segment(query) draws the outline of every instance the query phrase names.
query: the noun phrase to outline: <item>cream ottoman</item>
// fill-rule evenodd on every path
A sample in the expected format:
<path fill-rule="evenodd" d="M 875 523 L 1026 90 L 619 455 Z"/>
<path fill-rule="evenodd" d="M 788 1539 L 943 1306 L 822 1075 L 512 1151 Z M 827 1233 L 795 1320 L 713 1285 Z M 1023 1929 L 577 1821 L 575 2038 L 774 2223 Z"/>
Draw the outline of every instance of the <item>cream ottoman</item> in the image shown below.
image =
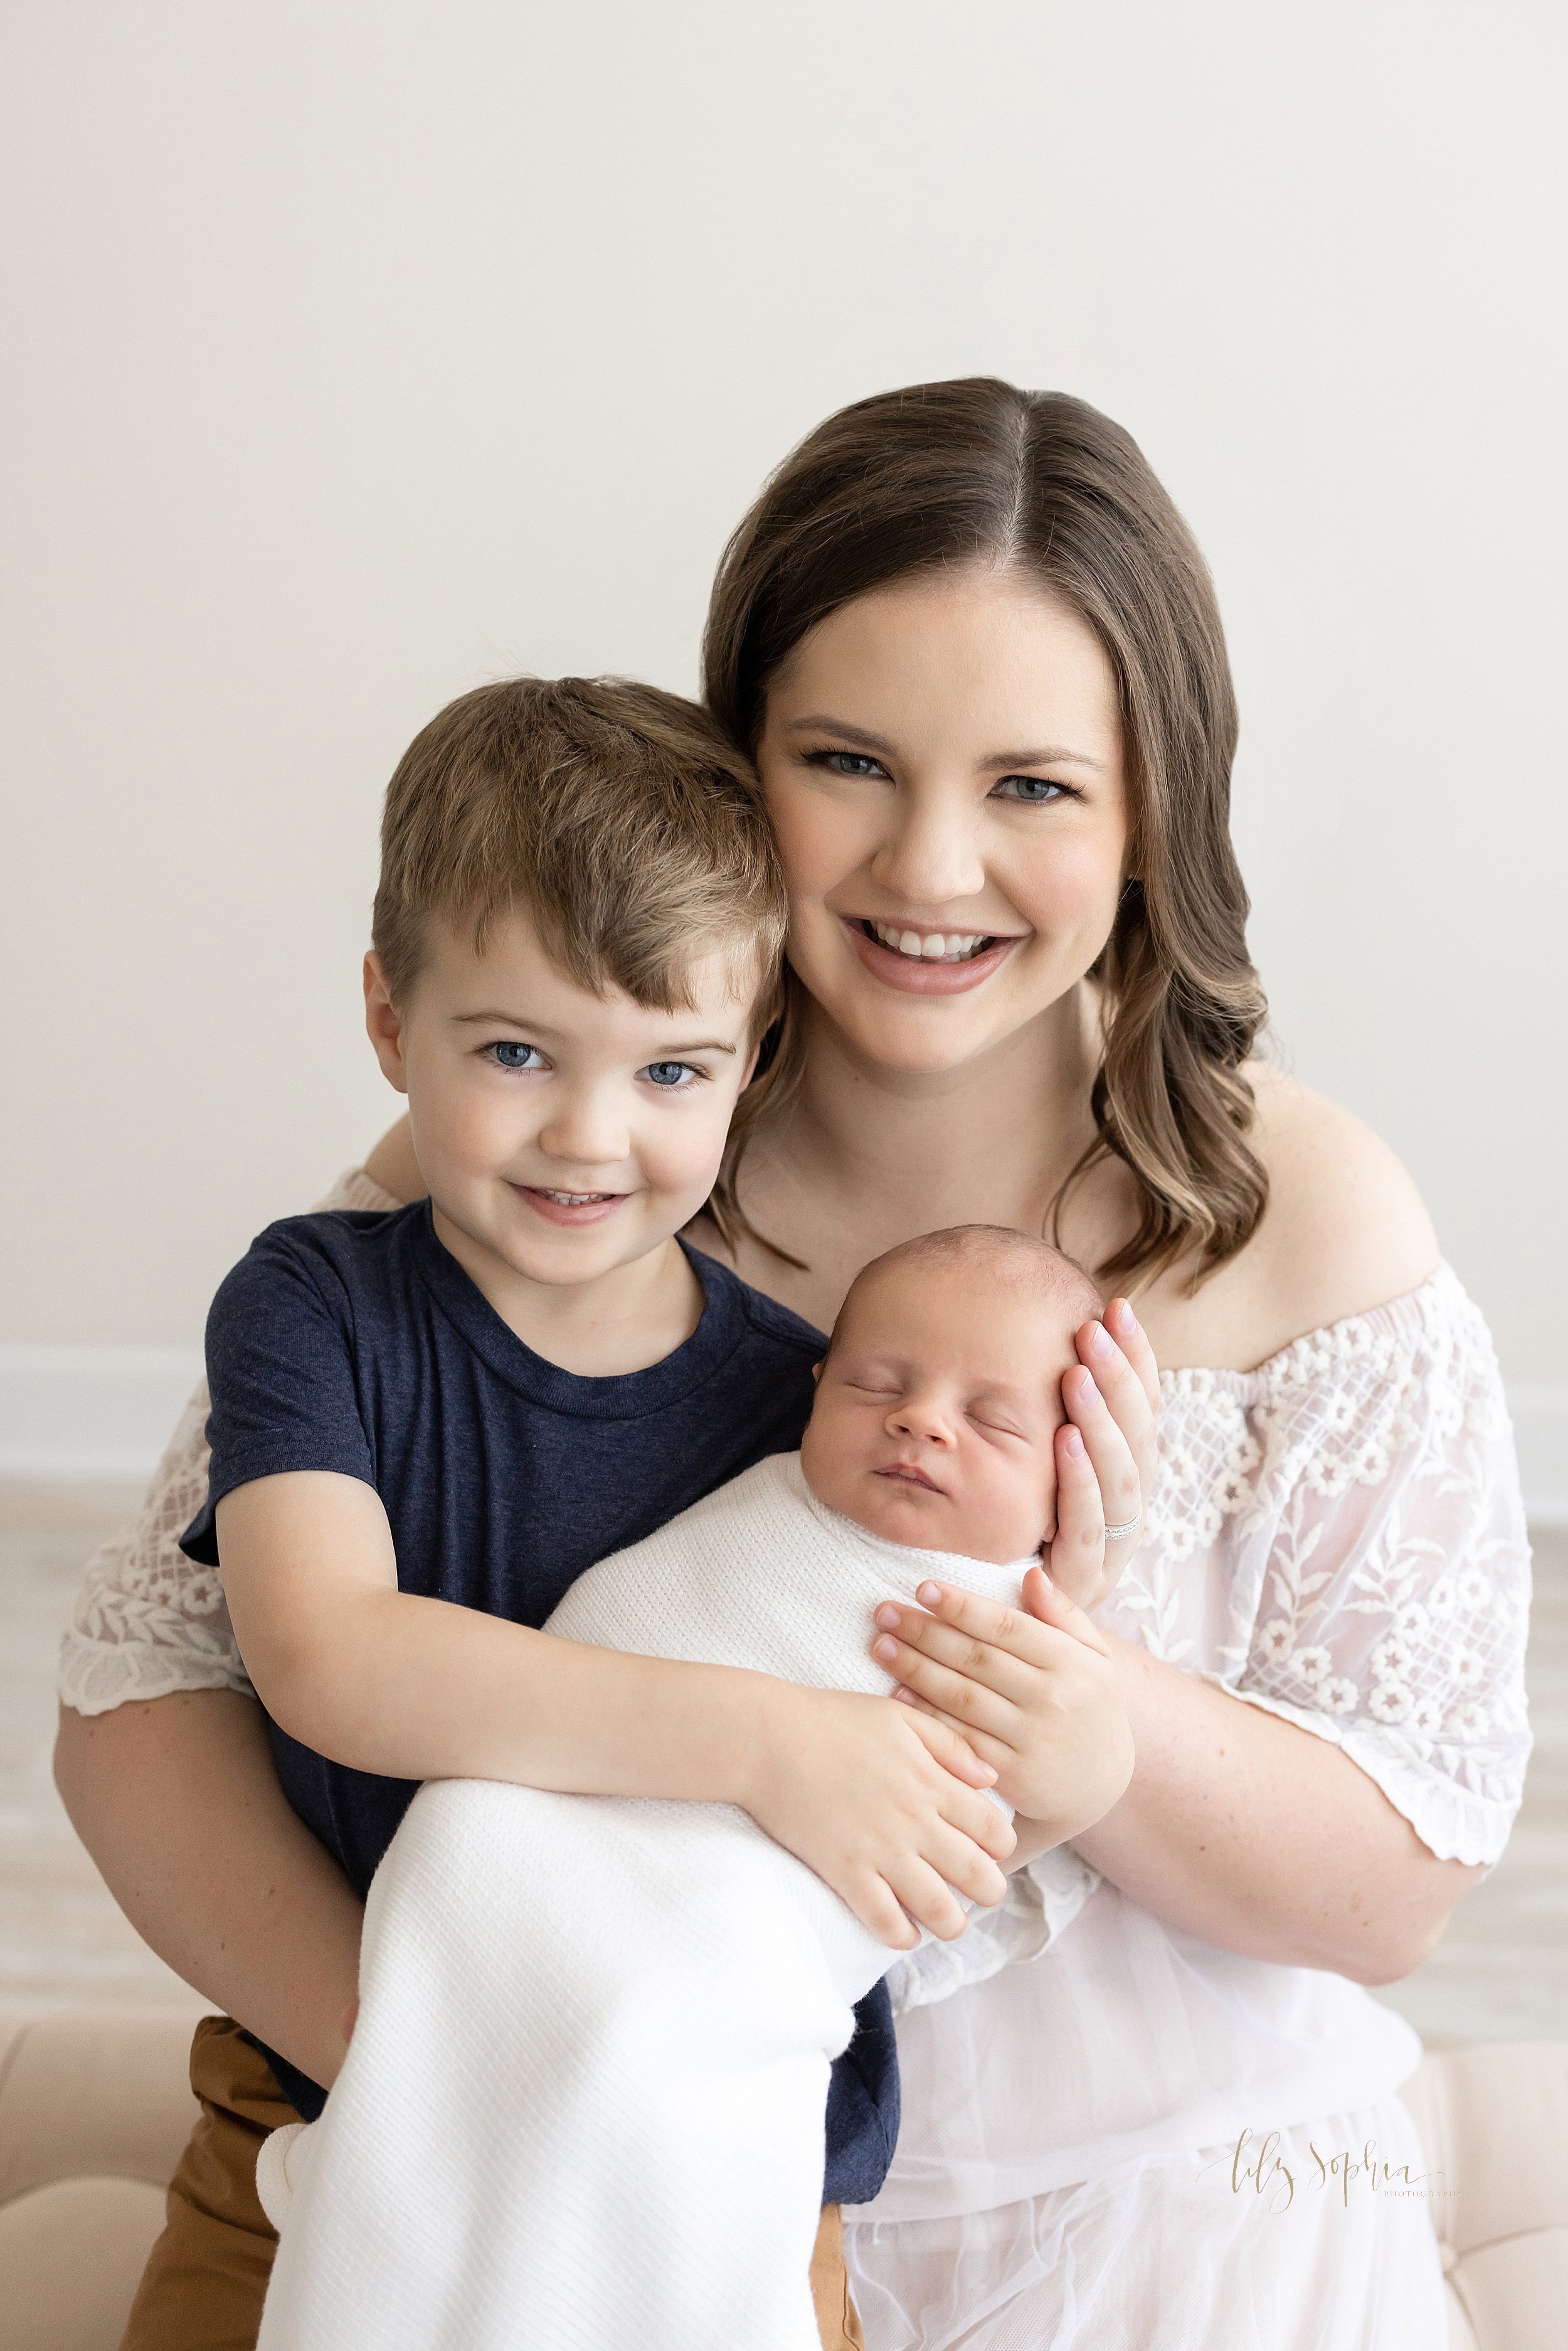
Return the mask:
<path fill-rule="evenodd" d="M 193 2014 L 89 2011 L 26 2020 L 0 2011 L 0 2339 L 5 2351 L 116 2351 L 146 2254 L 162 2225 L 164 2189 L 197 2114 L 186 2076 Z M 1568 2043 L 1484 2044 L 1429 2056 L 1404 2095 L 1420 2128 L 1428 2170 L 1442 2175 L 1433 2206 L 1449 2287 L 1450 2351 L 1555 2351 L 1568 2337 Z"/>

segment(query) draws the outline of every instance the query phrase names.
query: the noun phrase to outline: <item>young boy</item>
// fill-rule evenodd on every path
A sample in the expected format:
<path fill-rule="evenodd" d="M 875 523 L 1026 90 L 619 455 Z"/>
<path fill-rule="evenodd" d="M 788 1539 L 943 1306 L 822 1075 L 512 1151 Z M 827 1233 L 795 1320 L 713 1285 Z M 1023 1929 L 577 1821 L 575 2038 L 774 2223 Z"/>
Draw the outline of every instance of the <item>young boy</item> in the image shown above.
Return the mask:
<path fill-rule="evenodd" d="M 805 2278 L 820 2194 L 828 2066 L 852 2032 L 852 2001 L 888 1970 L 890 1953 L 817 1878 L 730 1806 L 605 1802 L 487 1783 L 449 1782 L 423 1789 L 386 1856 L 368 1904 L 356 2041 L 321 2125 L 269 2141 L 260 2166 L 266 2201 L 282 2234 L 260 2351 L 510 2351 L 520 2342 L 588 2351 L 635 2341 L 648 2351 L 809 2351 L 818 2335 Z M 911 1604 L 934 1574 L 1013 1608 L 1054 1524 L 1061 1375 L 1075 1361 L 1074 1332 L 1102 1304 L 1084 1275 L 1038 1239 L 970 1227 L 904 1244 L 861 1274 L 836 1325 L 801 1453 L 767 1458 L 644 1541 L 588 1571 L 548 1622 L 551 1635 L 875 1693 L 888 1687 L 867 1652 L 865 1625 L 884 1603 Z M 1010 1902 L 947 1945 L 900 1960 L 895 2006 L 921 2005 L 1007 1965 L 1035 1920 Z M 1079 1900 L 1094 1879 L 1068 1858 Z M 1019 1850 L 1051 1841 L 1030 1823 Z"/>
<path fill-rule="evenodd" d="M 559 1641 L 537 1630 L 584 1567 L 643 1537 L 741 1470 L 800 1442 L 820 1336 L 676 1238 L 712 1188 L 729 1118 L 775 1002 L 785 900 L 753 779 L 705 715 L 673 697 L 628 684 L 517 681 L 463 696 L 417 737 L 389 787 L 366 990 L 368 1028 L 387 1077 L 406 1096 L 430 1200 L 394 1214 L 301 1217 L 269 1228 L 220 1289 L 208 1328 L 210 1499 L 184 1539 L 192 1556 L 219 1565 L 246 1666 L 272 1716 L 278 1774 L 293 1805 L 363 1894 L 421 1779 L 465 1776 L 576 1791 L 737 1802 L 864 1916 L 893 1896 L 917 1922 L 952 1935 L 963 1923 L 950 1892 L 995 1900 L 1011 1832 L 980 1791 L 995 1775 L 939 1725 L 885 1701 Z M 829 2103 L 825 2201 L 873 2195 L 890 2158 L 897 2102 L 889 2011 L 880 1990 L 867 2001 Z M 278 2059 L 272 2071 L 302 2115 L 319 2113 L 322 2094 Z M 829 2236 L 823 2307 L 844 2308 Z"/>

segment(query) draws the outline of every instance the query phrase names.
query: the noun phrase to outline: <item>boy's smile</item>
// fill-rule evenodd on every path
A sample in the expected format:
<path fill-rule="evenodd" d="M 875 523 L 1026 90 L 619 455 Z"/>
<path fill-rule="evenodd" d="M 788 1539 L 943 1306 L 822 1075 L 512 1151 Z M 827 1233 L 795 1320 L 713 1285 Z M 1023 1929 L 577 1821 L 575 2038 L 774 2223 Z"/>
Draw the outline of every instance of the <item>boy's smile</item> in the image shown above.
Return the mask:
<path fill-rule="evenodd" d="M 417 977 L 401 1008 L 392 1004 L 376 956 L 366 959 L 367 1024 L 386 1076 L 408 1096 L 414 1146 L 431 1195 L 435 1233 L 516 1334 L 549 1360 L 591 1375 L 618 1374 L 659 1360 L 695 1328 L 702 1290 L 673 1237 L 703 1207 L 716 1176 L 735 1102 L 751 1071 L 754 979 L 743 948 L 696 944 L 686 976 L 688 1004 L 672 1009 L 641 1004 L 613 986 L 602 997 L 570 979 L 527 912 L 519 908 L 494 925 L 482 947 L 450 925 L 433 923 Z"/>

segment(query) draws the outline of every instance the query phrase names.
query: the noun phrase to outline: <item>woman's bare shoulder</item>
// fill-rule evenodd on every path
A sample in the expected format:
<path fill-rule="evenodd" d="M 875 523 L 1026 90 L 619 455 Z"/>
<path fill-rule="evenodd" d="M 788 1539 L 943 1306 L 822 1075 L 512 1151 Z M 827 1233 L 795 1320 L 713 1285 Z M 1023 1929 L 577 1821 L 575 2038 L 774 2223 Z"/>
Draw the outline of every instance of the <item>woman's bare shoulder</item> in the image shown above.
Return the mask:
<path fill-rule="evenodd" d="M 1187 1300 L 1178 1300 L 1161 1283 L 1150 1320 L 1164 1326 L 1165 1345 L 1155 1343 L 1164 1362 L 1246 1369 L 1264 1361 L 1295 1338 L 1389 1302 L 1421 1286 L 1436 1270 L 1439 1255 L 1435 1230 L 1414 1182 L 1392 1151 L 1360 1121 L 1277 1070 L 1260 1062 L 1250 1069 L 1258 1111 L 1250 1139 L 1270 1176 L 1269 1202 L 1262 1222 L 1246 1249 Z"/>

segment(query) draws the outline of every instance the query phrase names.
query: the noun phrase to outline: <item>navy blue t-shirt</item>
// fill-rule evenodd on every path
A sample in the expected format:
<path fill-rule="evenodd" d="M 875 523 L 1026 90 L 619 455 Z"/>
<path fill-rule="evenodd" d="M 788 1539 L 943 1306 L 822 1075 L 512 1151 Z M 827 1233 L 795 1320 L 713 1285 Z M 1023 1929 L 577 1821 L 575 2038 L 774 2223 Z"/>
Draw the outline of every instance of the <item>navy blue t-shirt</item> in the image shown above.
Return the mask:
<path fill-rule="evenodd" d="M 281 1221 L 265 1230 L 217 1291 L 206 1330 L 212 1457 L 208 1501 L 182 1541 L 198 1562 L 219 1564 L 214 1513 L 222 1497 L 257 1479 L 298 1470 L 338 1472 L 369 1483 L 382 1499 L 393 1537 L 400 1588 L 538 1627 L 588 1565 L 647 1536 L 703 1496 L 766 1457 L 798 1447 L 808 1418 L 822 1334 L 711 1259 L 687 1249 L 706 1301 L 695 1332 L 662 1363 L 623 1377 L 580 1378 L 537 1356 L 511 1332 L 435 1234 L 427 1202 L 388 1213 L 329 1212 Z M 864 2201 L 878 2190 L 891 2159 L 899 2118 L 896 2059 L 888 1995 L 881 1984 L 860 2004 L 856 2037 L 834 2069 L 828 2106 L 825 2201 Z M 363 1895 L 419 1783 L 364 1773 L 329 1761 L 271 1725 L 277 1774 L 292 1805 Z M 281 2089 L 305 2116 L 319 2114 L 325 2093 L 268 2050 Z"/>

